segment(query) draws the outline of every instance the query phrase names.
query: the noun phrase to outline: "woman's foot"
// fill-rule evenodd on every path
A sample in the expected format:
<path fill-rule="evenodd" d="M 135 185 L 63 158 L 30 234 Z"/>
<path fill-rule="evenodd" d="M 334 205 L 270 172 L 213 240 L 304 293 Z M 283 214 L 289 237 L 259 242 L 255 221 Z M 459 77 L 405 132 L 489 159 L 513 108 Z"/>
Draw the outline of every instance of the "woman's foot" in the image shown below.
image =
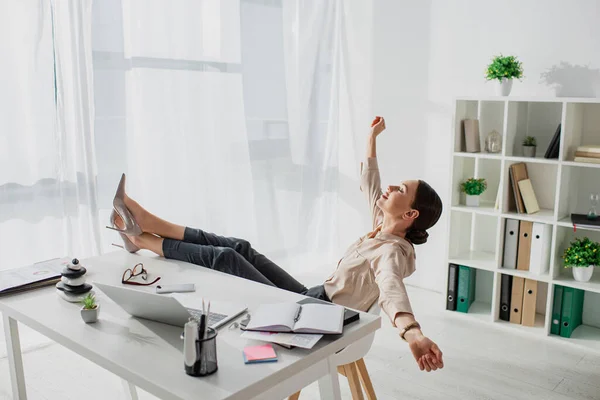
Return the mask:
<path fill-rule="evenodd" d="M 133 217 L 142 230 L 144 232 L 148 232 L 153 233 L 150 229 L 149 231 L 151 219 L 154 216 L 146 210 L 138 203 L 134 200 L 125 194 L 124 198 L 124 202 L 126 206 L 133 216 Z"/>
<path fill-rule="evenodd" d="M 160 256 L 164 256 L 162 248 L 163 239 L 152 234 L 145 232 L 140 235 L 132 236 L 127 236 L 122 234 L 123 240 L 128 240 L 130 243 L 130 248 L 132 244 L 134 246 L 138 249 L 130 252 L 134 252 L 142 249 L 146 249 L 151 251 L 155 253 Z M 115 217 L 115 225 L 121 229 L 124 224 L 122 220 L 117 214 Z"/>

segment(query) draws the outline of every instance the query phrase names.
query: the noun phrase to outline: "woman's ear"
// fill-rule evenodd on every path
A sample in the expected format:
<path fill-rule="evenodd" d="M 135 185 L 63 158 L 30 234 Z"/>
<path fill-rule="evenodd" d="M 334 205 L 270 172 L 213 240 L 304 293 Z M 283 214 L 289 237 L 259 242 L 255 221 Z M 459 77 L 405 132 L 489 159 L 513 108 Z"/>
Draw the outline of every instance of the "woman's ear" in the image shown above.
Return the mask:
<path fill-rule="evenodd" d="M 419 214 L 419 211 L 414 209 L 411 209 L 405 213 L 405 218 L 414 220 L 418 218 Z"/>

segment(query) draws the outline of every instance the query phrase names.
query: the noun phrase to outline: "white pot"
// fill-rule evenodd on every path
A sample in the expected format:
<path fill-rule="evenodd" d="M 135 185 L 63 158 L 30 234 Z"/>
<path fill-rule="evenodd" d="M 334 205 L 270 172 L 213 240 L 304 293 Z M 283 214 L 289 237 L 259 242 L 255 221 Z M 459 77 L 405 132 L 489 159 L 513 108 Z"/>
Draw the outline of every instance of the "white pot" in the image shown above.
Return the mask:
<path fill-rule="evenodd" d="M 81 311 L 81 316 L 85 323 L 93 323 L 97 321 L 98 319 L 99 309 L 100 307 L 98 303 L 95 309 L 86 309 L 82 308 Z"/>
<path fill-rule="evenodd" d="M 496 80 L 496 92 L 498 96 L 507 96 L 510 94 L 512 87 L 513 81 L 512 79 L 502 78 L 502 81 L 500 82 Z"/>
<path fill-rule="evenodd" d="M 576 281 L 581 282 L 588 282 L 591 278 L 593 273 L 594 267 L 595 266 L 590 266 L 588 267 L 571 267 L 573 272 L 573 276 Z"/>
<path fill-rule="evenodd" d="M 466 195 L 466 205 L 469 206 L 474 207 L 478 207 L 479 205 L 479 196 L 477 195 Z"/>

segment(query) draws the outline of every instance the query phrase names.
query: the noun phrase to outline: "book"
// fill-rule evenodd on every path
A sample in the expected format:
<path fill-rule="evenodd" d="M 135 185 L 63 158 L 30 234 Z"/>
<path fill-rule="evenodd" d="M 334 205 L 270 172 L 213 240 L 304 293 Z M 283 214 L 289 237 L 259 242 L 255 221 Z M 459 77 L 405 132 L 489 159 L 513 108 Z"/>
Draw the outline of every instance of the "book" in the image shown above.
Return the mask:
<path fill-rule="evenodd" d="M 530 179 L 524 179 L 518 182 L 519 188 L 527 214 L 531 214 L 536 213 L 540 211 L 539 205 Z"/>
<path fill-rule="evenodd" d="M 0 296 L 10 294 L 21 292 L 55 284 L 61 280 L 61 272 L 70 262 L 70 258 L 57 258 L 26 266 L 0 271 Z"/>
<path fill-rule="evenodd" d="M 359 320 L 360 316 L 358 312 L 344 307 L 344 320 L 343 325 L 345 326 L 351 323 Z M 304 299 L 297 302 L 299 304 L 309 304 L 311 303 L 329 305 L 333 305 L 333 303 L 311 297 L 308 297 Z"/>
<path fill-rule="evenodd" d="M 577 147 L 577 151 L 583 152 L 596 153 L 600 153 L 600 145 L 582 145 Z"/>
<path fill-rule="evenodd" d="M 515 194 L 517 211 L 520 214 L 526 213 L 525 208 L 520 189 L 518 183 L 522 180 L 529 178 L 528 173 L 527 166 L 523 161 L 518 163 L 513 163 L 510 167 L 512 174 L 512 184 L 513 190 Z"/>
<path fill-rule="evenodd" d="M 293 333 L 273 332 L 251 331 L 244 331 L 240 337 L 251 340 L 256 340 L 275 343 L 287 348 L 297 347 L 306 349 L 310 349 L 324 336 L 321 334 L 305 334 Z"/>
<path fill-rule="evenodd" d="M 600 158 L 600 152 L 598 153 L 594 152 L 576 151 L 575 154 L 576 157 L 581 157 L 596 158 Z"/>
<path fill-rule="evenodd" d="M 258 363 L 273 362 L 277 361 L 277 355 L 272 345 L 268 344 L 264 345 L 244 347 L 243 352 L 244 362 L 247 364 Z"/>
<path fill-rule="evenodd" d="M 600 164 L 600 158 L 582 157 L 575 157 L 574 160 L 575 162 L 590 163 Z"/>
<path fill-rule="evenodd" d="M 578 227 L 582 227 L 590 229 L 600 229 L 600 217 L 593 219 L 588 219 L 586 214 L 579 214 L 571 213 L 571 221 L 573 224 L 574 228 Z"/>
<path fill-rule="evenodd" d="M 329 305 L 315 304 L 279 303 L 260 305 L 252 315 L 251 319 L 245 330 L 254 331 L 283 332 L 306 333 L 341 334 L 343 330 L 344 312 L 344 308 L 335 304 Z"/>
<path fill-rule="evenodd" d="M 559 124 L 551 141 L 544 155 L 544 158 L 549 159 L 558 158 L 559 154 L 560 146 L 560 140 L 561 124 Z"/>
<path fill-rule="evenodd" d="M 479 120 L 475 119 L 465 119 L 463 122 L 464 130 L 465 148 L 466 152 L 477 153 L 481 151 L 480 137 L 479 126 Z"/>

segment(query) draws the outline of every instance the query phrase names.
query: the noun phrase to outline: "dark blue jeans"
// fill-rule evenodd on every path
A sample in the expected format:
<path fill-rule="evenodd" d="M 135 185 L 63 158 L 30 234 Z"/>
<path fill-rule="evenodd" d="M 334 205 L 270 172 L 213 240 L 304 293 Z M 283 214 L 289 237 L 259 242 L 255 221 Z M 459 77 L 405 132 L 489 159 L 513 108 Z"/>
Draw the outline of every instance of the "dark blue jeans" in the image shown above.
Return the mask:
<path fill-rule="evenodd" d="M 286 290 L 329 301 L 326 295 L 322 285 L 309 289 L 295 279 L 284 270 L 266 257 L 255 250 L 248 241 L 242 239 L 220 236 L 197 229 L 186 227 L 185 229 L 183 241 L 165 238 L 163 242 L 163 252 L 165 257 L 191 263 Z"/>

